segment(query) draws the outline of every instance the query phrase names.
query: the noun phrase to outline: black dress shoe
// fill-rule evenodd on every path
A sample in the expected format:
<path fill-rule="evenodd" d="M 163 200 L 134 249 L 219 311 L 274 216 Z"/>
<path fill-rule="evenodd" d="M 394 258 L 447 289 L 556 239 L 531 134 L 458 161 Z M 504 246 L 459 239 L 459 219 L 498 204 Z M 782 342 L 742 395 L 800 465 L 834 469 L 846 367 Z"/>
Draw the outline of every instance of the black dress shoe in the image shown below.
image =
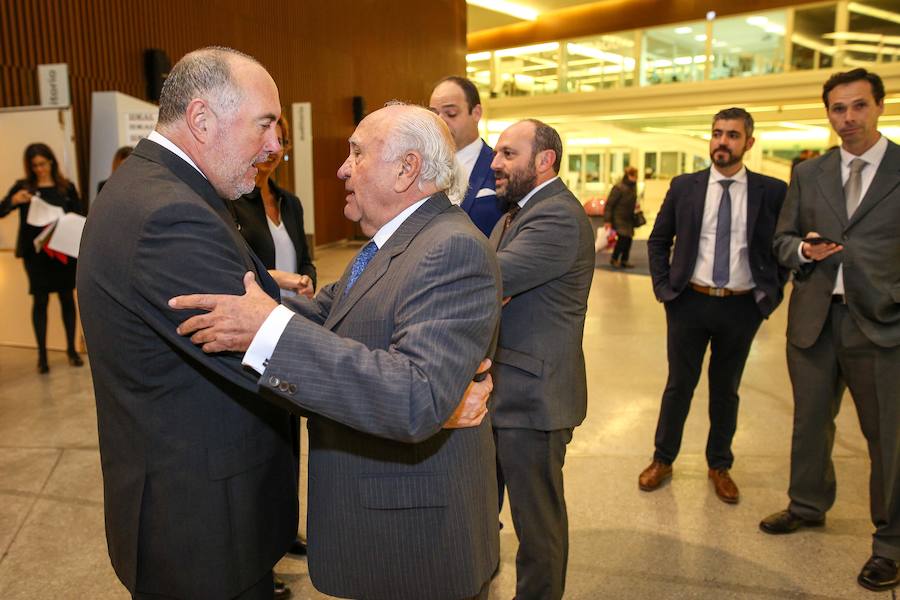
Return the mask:
<path fill-rule="evenodd" d="M 83 367 L 84 363 L 80 356 L 76 353 L 68 353 L 68 359 L 69 365 L 73 367 Z"/>
<path fill-rule="evenodd" d="M 874 555 L 872 555 L 863 567 L 858 577 L 858 583 L 865 588 L 872 591 L 885 591 L 896 587 L 900 581 L 900 575 L 898 575 L 898 562 L 890 559 Z"/>
<path fill-rule="evenodd" d="M 296 556 L 307 556 L 307 549 L 306 545 L 303 541 L 298 538 L 292 544 L 287 553 Z"/>
<path fill-rule="evenodd" d="M 37 367 L 37 370 L 39 374 L 46 374 L 49 372 L 49 368 L 48 364 L 46 360 L 39 360 Z"/>
<path fill-rule="evenodd" d="M 273 598 L 277 600 L 283 600 L 291 597 L 292 593 L 291 590 L 282 579 L 281 579 L 277 575 L 273 576 L 274 582 L 274 587 Z"/>
<path fill-rule="evenodd" d="M 760 522 L 759 527 L 763 532 L 770 534 L 787 534 L 792 533 L 803 527 L 820 527 L 824 525 L 826 519 L 814 520 L 805 519 L 794 514 L 787 510 L 783 510 L 768 516 Z"/>

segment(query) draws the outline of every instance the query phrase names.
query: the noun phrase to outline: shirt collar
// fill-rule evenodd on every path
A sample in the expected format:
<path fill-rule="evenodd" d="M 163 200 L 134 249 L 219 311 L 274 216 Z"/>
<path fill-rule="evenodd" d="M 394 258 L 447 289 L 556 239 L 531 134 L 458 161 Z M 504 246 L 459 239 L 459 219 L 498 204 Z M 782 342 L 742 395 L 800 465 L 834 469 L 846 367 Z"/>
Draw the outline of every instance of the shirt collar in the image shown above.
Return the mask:
<path fill-rule="evenodd" d="M 843 166 L 849 168 L 849 163 L 856 158 L 861 158 L 868 164 L 879 166 L 887 148 L 887 139 L 882 134 L 879 139 L 874 145 L 861 155 L 857 156 L 840 147 L 841 162 Z"/>
<path fill-rule="evenodd" d="M 480 153 L 484 143 L 480 138 L 475 138 L 477 139 L 463 148 L 457 151 L 457 159 L 461 162 L 466 162 L 470 161 L 474 163 Z"/>
<path fill-rule="evenodd" d="M 715 165 L 713 165 L 710 170 L 710 184 L 716 183 L 722 180 L 731 180 L 741 184 L 746 184 L 747 178 L 747 171 L 745 166 L 743 164 L 739 171 L 733 175 L 729 177 L 722 174 L 716 169 Z"/>
<path fill-rule="evenodd" d="M 372 240 L 380 250 L 384 245 L 396 231 L 405 221 L 411 215 L 423 204 L 431 197 L 429 196 L 416 202 L 405 209 L 378 230 L 373 237 Z"/>
<path fill-rule="evenodd" d="M 528 201 L 539 191 L 545 187 L 552 182 L 558 179 L 558 176 L 554 176 L 554 177 L 546 181 L 532 189 L 527 195 L 518 202 L 519 207 L 523 208 Z"/>
<path fill-rule="evenodd" d="M 170 140 L 154 129 L 147 137 L 147 139 L 154 142 L 175 154 L 190 165 L 196 170 L 206 179 L 205 175 L 188 155 L 179 147 Z"/>

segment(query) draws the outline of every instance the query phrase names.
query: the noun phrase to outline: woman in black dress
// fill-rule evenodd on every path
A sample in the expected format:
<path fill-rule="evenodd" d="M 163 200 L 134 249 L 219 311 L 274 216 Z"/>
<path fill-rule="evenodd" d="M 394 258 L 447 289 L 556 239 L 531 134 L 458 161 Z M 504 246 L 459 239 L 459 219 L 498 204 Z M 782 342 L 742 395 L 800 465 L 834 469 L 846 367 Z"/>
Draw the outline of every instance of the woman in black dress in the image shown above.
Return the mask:
<path fill-rule="evenodd" d="M 302 205 L 296 196 L 277 186 L 271 178 L 285 154 L 290 148 L 289 128 L 286 120 L 283 116 L 278 119 L 276 130 L 282 148 L 279 152 L 271 154 L 267 161 L 255 164 L 258 170 L 255 190 L 232 202 L 241 233 L 281 288 L 283 296 L 298 294 L 312 298 L 316 285 L 316 269 L 311 259 L 304 230 Z"/>
<path fill-rule="evenodd" d="M 45 247 L 37 252 L 34 242 L 45 228 L 32 226 L 27 223 L 29 209 L 34 195 L 49 204 L 60 207 L 66 212 L 82 212 L 80 201 L 74 185 L 60 173 L 57 161 L 51 149 L 45 144 L 38 143 L 27 146 L 24 155 L 24 166 L 25 178 L 16 182 L 0 203 L 0 219 L 14 210 L 18 210 L 20 219 L 15 256 L 23 259 L 29 282 L 29 292 L 33 298 L 32 319 L 39 353 L 38 370 L 42 375 L 49 371 L 46 346 L 47 312 L 50 293 L 58 293 L 66 335 L 69 365 L 79 367 L 84 364 L 75 349 L 76 310 L 73 292 L 75 285 L 76 263 L 75 259 L 51 251 Z"/>

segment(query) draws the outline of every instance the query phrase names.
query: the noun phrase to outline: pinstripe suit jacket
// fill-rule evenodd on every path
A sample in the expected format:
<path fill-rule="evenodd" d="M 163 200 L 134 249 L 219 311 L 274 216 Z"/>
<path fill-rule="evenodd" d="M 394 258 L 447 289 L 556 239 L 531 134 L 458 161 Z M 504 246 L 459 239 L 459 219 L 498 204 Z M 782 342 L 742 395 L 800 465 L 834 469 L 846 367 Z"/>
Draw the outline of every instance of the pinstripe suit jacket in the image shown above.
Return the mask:
<path fill-rule="evenodd" d="M 558 178 L 536 193 L 518 213 L 507 232 L 502 236 L 505 217 L 497 223 L 490 239 L 496 245 L 502 276 L 503 295 L 512 298 L 502 311 L 499 340 L 493 373 L 495 384 L 491 407 L 491 416 L 495 427 L 527 428 L 546 431 L 578 426 L 585 418 L 587 398 L 585 365 L 582 344 L 587 302 L 594 270 L 594 239 L 590 223 L 580 202 Z"/>
<path fill-rule="evenodd" d="M 436 194 L 411 215 L 378 252 L 345 298 L 343 294 L 350 271 L 349 267 L 339 282 L 323 287 L 313 301 L 301 300 L 288 305 L 300 314 L 290 321 L 262 375 L 261 384 L 312 414 L 309 421 L 309 565 L 311 578 L 318 590 L 341 597 L 399 599 L 463 598 L 475 595 L 490 576 L 499 556 L 494 448 L 489 420 L 472 429 L 442 430 L 441 426 L 452 413 L 489 345 L 499 313 L 499 272 L 493 251 L 462 210 L 451 205 L 444 194 Z"/>

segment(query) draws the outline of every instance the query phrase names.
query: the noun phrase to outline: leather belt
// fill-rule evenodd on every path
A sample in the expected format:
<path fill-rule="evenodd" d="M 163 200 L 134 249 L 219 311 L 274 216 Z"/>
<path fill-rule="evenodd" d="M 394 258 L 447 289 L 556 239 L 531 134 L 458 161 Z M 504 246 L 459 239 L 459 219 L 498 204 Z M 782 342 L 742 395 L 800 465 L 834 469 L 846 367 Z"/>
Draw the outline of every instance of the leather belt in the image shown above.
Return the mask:
<path fill-rule="evenodd" d="M 831 302 L 834 304 L 841 304 L 846 305 L 847 301 L 845 295 L 841 294 L 833 294 L 831 298 Z"/>
<path fill-rule="evenodd" d="M 752 290 L 733 290 L 725 288 L 718 288 L 698 285 L 698 284 L 691 283 L 691 288 L 696 291 L 702 294 L 714 297 L 720 297 L 737 296 L 749 294 Z"/>

